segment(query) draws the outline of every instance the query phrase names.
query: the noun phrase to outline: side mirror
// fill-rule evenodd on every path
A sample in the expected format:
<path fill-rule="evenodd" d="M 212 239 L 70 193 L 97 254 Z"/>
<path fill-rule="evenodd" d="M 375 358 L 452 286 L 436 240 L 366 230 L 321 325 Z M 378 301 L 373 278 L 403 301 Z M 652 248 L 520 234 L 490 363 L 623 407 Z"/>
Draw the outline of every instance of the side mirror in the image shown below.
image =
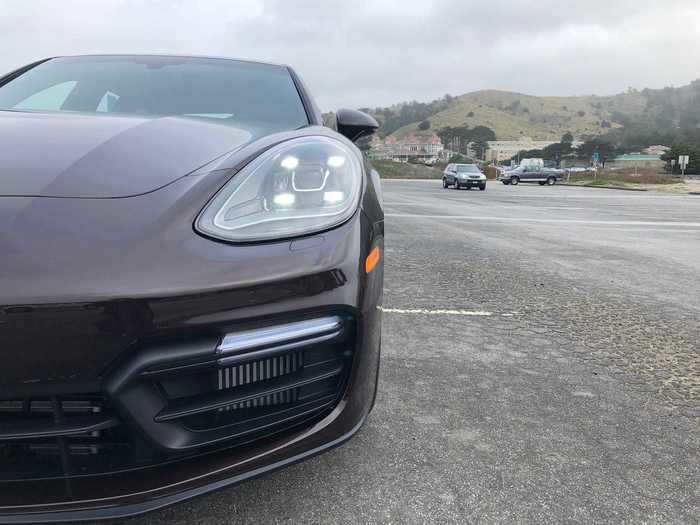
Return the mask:
<path fill-rule="evenodd" d="M 370 135 L 378 129 L 379 125 L 373 117 L 361 111 L 346 109 L 342 109 L 337 111 L 336 115 L 337 131 L 352 141 L 355 141 L 363 136 Z"/>

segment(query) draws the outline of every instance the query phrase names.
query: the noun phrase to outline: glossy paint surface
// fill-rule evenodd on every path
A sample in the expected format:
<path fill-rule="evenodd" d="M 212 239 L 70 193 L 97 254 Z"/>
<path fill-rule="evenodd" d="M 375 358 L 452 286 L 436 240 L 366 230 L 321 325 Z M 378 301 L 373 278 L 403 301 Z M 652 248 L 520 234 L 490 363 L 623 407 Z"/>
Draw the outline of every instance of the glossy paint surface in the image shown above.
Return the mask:
<path fill-rule="evenodd" d="M 254 135 L 254 131 L 209 122 L 202 119 L 169 117 L 148 119 L 135 117 L 58 113 L 0 112 L 0 196 L 24 196 L 106 198 L 123 197 L 146 193 L 162 187 L 250 141 Z"/>

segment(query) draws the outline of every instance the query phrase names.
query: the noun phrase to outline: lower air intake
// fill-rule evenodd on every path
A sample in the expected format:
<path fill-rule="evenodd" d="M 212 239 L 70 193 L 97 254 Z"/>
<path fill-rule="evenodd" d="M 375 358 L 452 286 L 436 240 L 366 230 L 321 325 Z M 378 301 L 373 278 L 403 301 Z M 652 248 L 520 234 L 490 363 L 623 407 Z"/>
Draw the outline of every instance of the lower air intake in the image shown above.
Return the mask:
<path fill-rule="evenodd" d="M 119 421 L 106 405 L 104 399 L 98 394 L 90 396 L 81 396 L 0 400 L 0 481 L 28 479 L 35 477 L 56 477 L 82 474 L 95 472 L 95 464 L 85 457 L 98 455 L 107 450 L 113 450 L 124 444 L 120 437 Z"/>
<path fill-rule="evenodd" d="M 37 395 L 0 397 L 0 483 L 17 483 L 50 479 L 62 484 L 70 496 L 73 478 L 96 475 L 105 475 L 157 466 L 224 448 L 234 447 L 309 425 L 328 414 L 340 401 L 346 389 L 356 342 L 356 324 L 351 316 L 334 316 L 232 332 L 222 338 L 215 335 L 202 339 L 168 341 L 140 349 L 111 372 L 101 392 L 49 396 Z"/>
<path fill-rule="evenodd" d="M 116 374 L 111 391 L 122 409 L 132 414 L 132 419 L 164 449 L 181 452 L 221 443 L 234 445 L 290 429 L 329 412 L 339 401 L 345 391 L 356 339 L 356 326 L 352 317 L 339 315 L 309 319 L 229 332 L 213 344 L 207 340 L 189 342 L 179 345 L 166 344 L 140 354 L 136 363 L 126 365 L 123 372 Z"/>

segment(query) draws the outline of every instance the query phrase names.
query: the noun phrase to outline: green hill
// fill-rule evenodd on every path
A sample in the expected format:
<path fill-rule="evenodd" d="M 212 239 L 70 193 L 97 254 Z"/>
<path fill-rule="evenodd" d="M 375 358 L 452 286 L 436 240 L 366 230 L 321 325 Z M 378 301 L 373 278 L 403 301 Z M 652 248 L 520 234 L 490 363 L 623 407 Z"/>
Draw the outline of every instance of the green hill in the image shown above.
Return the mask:
<path fill-rule="evenodd" d="M 643 112 L 647 104 L 647 98 L 640 92 L 635 91 L 613 96 L 539 97 L 494 90 L 485 90 L 466 94 L 451 99 L 448 107 L 421 120 L 403 126 L 391 133 L 399 138 L 411 133 L 424 134 L 448 126 L 487 126 L 494 130 L 499 140 L 516 140 L 525 135 L 537 140 L 556 140 L 569 130 L 578 138 L 587 135 L 600 135 L 620 126 L 619 115 L 632 116 Z M 422 120 L 430 121 L 430 129 L 422 131 L 417 128 Z"/>
<path fill-rule="evenodd" d="M 393 135 L 400 138 L 410 133 L 429 135 L 445 127 L 468 127 L 485 126 L 493 130 L 498 140 L 516 140 L 525 136 L 538 140 L 558 140 L 565 133 L 570 131 L 576 139 L 594 138 L 606 141 L 625 151 L 637 151 L 654 144 L 685 144 L 700 145 L 700 80 L 696 80 L 685 86 L 657 89 L 629 90 L 625 93 L 609 96 L 540 97 L 495 90 L 478 91 L 455 97 L 448 95 L 428 103 L 408 102 L 385 108 L 362 108 L 374 115 L 380 124 L 379 136 Z"/>

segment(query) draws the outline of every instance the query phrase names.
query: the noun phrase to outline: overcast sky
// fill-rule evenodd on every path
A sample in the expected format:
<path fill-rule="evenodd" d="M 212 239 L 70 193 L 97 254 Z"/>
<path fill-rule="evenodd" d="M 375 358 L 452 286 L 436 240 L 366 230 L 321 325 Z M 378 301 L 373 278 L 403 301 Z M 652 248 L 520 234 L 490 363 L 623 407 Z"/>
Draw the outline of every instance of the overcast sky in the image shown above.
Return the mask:
<path fill-rule="evenodd" d="M 111 52 L 200 54 L 265 60 L 292 64 L 307 81 L 324 111 L 341 107 L 381 106 L 408 100 L 428 101 L 448 93 L 454 95 L 480 89 L 502 89 L 538 95 L 611 94 L 633 88 L 678 86 L 700 77 L 700 0 L 477 0 L 57 0 L 0 0 L 0 72 L 52 55 Z"/>

